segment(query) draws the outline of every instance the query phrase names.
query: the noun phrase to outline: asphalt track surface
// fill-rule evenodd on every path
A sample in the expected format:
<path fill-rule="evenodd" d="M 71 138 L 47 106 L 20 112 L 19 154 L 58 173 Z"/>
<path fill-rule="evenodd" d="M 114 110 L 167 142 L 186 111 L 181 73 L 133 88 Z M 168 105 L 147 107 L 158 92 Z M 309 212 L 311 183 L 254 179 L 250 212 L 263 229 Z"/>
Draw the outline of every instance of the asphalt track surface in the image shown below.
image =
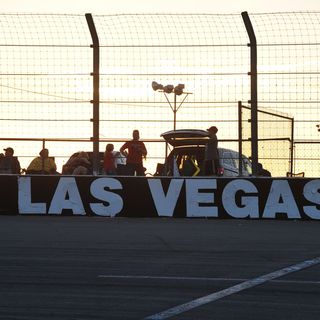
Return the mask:
<path fill-rule="evenodd" d="M 100 320 L 125 319 L 182 319 L 186 320 L 227 319 L 247 320 L 252 319 L 320 319 L 320 221 L 287 221 L 188 219 L 157 219 L 73 217 L 25 216 L 0 216 L 0 319 L 60 319 L 95 319 Z"/>

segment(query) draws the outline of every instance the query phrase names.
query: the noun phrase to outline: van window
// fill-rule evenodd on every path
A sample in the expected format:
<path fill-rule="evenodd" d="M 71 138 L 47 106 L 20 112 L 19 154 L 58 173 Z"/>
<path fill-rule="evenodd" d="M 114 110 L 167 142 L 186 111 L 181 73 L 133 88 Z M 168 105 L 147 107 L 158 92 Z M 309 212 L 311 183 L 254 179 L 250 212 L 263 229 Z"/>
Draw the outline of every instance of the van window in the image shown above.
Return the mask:
<path fill-rule="evenodd" d="M 224 152 L 223 155 L 222 159 L 221 159 L 223 163 L 223 164 L 228 165 L 232 167 L 234 167 L 234 163 L 232 155 L 230 152 Z"/>
<path fill-rule="evenodd" d="M 242 173 L 246 173 L 250 175 L 252 174 L 252 169 L 250 161 L 245 157 L 243 155 L 242 160 Z M 239 165 L 239 161 L 238 157 L 236 158 L 234 158 L 234 162 L 237 169 L 238 171 L 240 167 Z"/>
<path fill-rule="evenodd" d="M 239 171 L 239 159 L 234 159 L 235 166 Z"/>
<path fill-rule="evenodd" d="M 244 158 L 243 161 L 243 167 L 244 167 L 243 169 L 249 173 L 251 176 L 252 172 L 252 167 L 250 161 L 248 159 Z"/>

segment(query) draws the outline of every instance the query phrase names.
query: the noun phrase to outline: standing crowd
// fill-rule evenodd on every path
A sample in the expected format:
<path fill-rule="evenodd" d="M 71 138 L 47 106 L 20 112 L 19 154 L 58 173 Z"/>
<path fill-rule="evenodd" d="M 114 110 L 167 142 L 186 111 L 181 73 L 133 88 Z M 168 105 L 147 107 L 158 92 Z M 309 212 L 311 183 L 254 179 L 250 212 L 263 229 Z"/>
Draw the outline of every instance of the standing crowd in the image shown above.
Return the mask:
<path fill-rule="evenodd" d="M 103 169 L 103 173 L 107 175 L 131 175 L 144 176 L 146 170 L 143 165 L 143 159 L 146 159 L 147 154 L 147 150 L 144 143 L 140 139 L 140 135 L 138 130 L 134 130 L 132 134 L 132 140 L 125 142 L 118 152 L 114 151 L 114 144 L 107 144 L 103 157 L 102 163 Z M 9 147 L 4 149 L 5 153 L 0 155 L 0 174 L 19 174 L 23 173 L 30 174 L 43 174 L 52 175 L 59 174 L 54 158 L 49 156 L 49 150 L 45 147 L 39 152 L 39 156 L 35 157 L 30 163 L 27 169 L 21 169 L 20 163 L 18 157 L 14 156 L 14 152 L 13 148 Z M 80 151 L 69 159 L 62 169 L 62 174 L 83 175 L 92 174 L 92 165 L 88 152 Z"/>
<path fill-rule="evenodd" d="M 146 170 L 143 164 L 143 159 L 146 159 L 147 154 L 147 150 L 144 143 L 140 139 L 140 134 L 138 130 L 134 130 L 132 134 L 132 140 L 125 142 L 118 152 L 114 152 L 114 144 L 107 144 L 106 149 L 104 155 L 104 159 L 103 163 L 104 173 L 108 175 L 113 175 L 117 174 L 119 175 L 144 176 Z M 122 159 L 126 159 L 126 164 L 123 163 Z"/>
<path fill-rule="evenodd" d="M 138 130 L 133 130 L 132 135 L 132 140 L 128 141 L 123 144 L 118 152 L 114 150 L 114 145 L 110 143 L 107 144 L 100 164 L 105 175 L 111 175 L 145 176 L 146 169 L 143 165 L 143 160 L 146 160 L 147 150 L 144 142 L 140 141 L 140 135 Z M 5 153 L 0 155 L 0 174 L 19 174 L 23 173 L 30 174 L 48 174 L 52 175 L 59 174 L 54 158 L 49 156 L 49 150 L 45 147 L 39 152 L 39 156 L 34 158 L 26 169 L 21 169 L 18 158 L 14 156 L 14 152 L 13 148 L 9 147 L 4 149 Z M 220 163 L 218 148 L 217 127 L 213 126 L 207 129 L 209 135 L 209 139 L 205 146 L 203 172 L 205 176 L 218 176 L 223 174 L 223 169 Z M 87 152 L 81 151 L 73 155 L 62 168 L 62 174 L 81 175 L 88 175 L 92 174 L 92 163 Z M 271 176 L 270 172 L 264 169 L 259 162 L 259 171 L 258 175 L 265 176 Z"/>

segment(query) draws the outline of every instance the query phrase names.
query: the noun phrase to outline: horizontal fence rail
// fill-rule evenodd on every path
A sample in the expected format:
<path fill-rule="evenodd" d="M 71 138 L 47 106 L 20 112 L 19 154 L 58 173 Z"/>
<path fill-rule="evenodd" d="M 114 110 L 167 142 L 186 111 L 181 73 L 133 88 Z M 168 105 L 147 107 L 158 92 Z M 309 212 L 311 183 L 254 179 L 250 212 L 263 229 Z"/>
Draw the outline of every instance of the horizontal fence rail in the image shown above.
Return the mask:
<path fill-rule="evenodd" d="M 116 151 L 130 138 L 134 129 L 139 129 L 141 138 L 147 144 L 148 156 L 144 164 L 148 173 L 153 174 L 159 162 L 163 162 L 166 155 L 165 145 L 160 134 L 173 129 L 206 129 L 213 125 L 218 127 L 219 146 L 242 152 L 253 160 L 258 161 L 276 177 L 302 172 L 308 177 L 320 176 L 319 158 L 320 92 L 320 66 L 318 62 L 320 54 L 320 12 L 291 12 L 267 14 L 149 14 L 93 15 L 0 14 L 0 108 L 0 140 L 3 148 L 12 147 L 24 169 L 44 146 L 48 148 L 51 156 L 55 157 L 59 172 L 72 154 L 81 150 L 94 152 L 94 167 L 98 167 L 97 154 L 104 151 L 107 143 L 114 143 Z M 152 89 L 152 81 L 162 85 L 185 85 L 180 95 Z M 256 42 L 249 35 L 244 15 L 249 19 Z M 244 107 L 240 121 L 238 107 L 239 100 Z"/>

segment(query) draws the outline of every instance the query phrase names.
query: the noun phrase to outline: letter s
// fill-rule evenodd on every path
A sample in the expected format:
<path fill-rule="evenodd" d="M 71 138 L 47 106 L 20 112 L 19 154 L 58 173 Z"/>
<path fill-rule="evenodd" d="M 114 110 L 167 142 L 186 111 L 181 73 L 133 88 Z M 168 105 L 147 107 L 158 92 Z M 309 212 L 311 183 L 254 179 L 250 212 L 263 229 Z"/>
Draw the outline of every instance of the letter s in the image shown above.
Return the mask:
<path fill-rule="evenodd" d="M 309 182 L 304 186 L 303 194 L 306 200 L 307 200 L 315 204 L 320 205 L 320 180 L 313 180 Z M 305 213 L 306 214 L 311 218 L 313 219 L 320 220 L 320 210 L 315 206 L 304 206 L 303 209 Z"/>
<path fill-rule="evenodd" d="M 101 178 L 93 181 L 90 188 L 90 191 L 93 196 L 98 199 L 109 203 L 109 205 L 105 205 L 102 203 L 90 203 L 90 207 L 92 211 L 96 214 L 100 216 L 110 216 L 112 217 L 121 212 L 123 208 L 123 199 L 119 195 L 109 191 L 105 190 L 106 187 L 112 190 L 122 190 L 122 186 L 120 182 L 116 179 L 112 178 Z"/>

